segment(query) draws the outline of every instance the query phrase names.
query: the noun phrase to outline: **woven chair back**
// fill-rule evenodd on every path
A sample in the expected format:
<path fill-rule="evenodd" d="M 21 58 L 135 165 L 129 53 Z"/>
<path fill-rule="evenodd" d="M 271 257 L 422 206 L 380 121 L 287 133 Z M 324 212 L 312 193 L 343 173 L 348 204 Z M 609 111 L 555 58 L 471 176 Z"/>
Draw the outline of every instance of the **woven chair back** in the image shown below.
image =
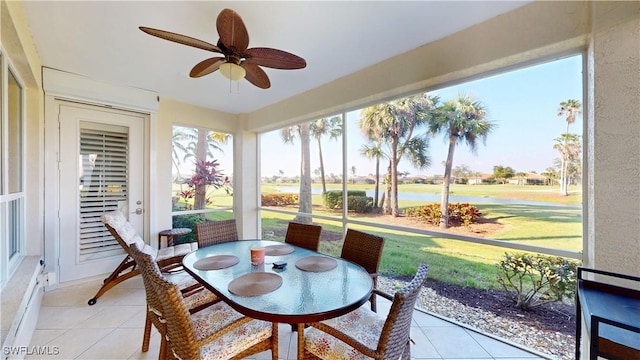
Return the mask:
<path fill-rule="evenodd" d="M 288 225 L 287 231 L 284 242 L 311 250 L 318 251 L 322 227 L 318 225 L 297 223 L 298 222 L 290 222 Z"/>
<path fill-rule="evenodd" d="M 238 235 L 236 221 L 235 219 L 231 219 L 227 220 L 208 221 L 196 224 L 196 235 L 199 249 L 200 248 L 216 244 L 238 240 Z"/>
<path fill-rule="evenodd" d="M 428 265 L 421 264 L 418 269 L 416 274 L 410 283 L 400 290 L 395 293 L 393 302 L 387 318 L 383 327 L 378 347 L 378 351 L 385 354 L 383 359 L 391 359 L 398 360 L 401 356 L 408 359 L 410 351 L 409 349 L 410 337 L 410 328 L 415 304 L 422 287 L 426 281 L 429 268 Z"/>
<path fill-rule="evenodd" d="M 154 273 L 152 268 L 156 267 L 160 273 L 160 271 L 157 264 L 152 260 L 151 256 L 142 252 L 136 244 L 130 244 L 130 254 L 136 263 L 141 273 L 145 290 L 147 303 L 153 313 L 160 316 L 161 314 L 162 305 L 159 299 L 155 294 L 155 290 L 151 281 L 149 273 Z"/>
<path fill-rule="evenodd" d="M 348 229 L 344 240 L 340 257 L 358 264 L 365 268 L 371 275 L 377 273 L 381 259 L 384 244 L 384 240 L 382 237 L 374 235 L 351 229 Z"/>
<path fill-rule="evenodd" d="M 195 360 L 201 358 L 198 344 L 192 323 L 190 314 L 183 301 L 183 297 L 177 285 L 170 282 L 164 278 L 158 267 L 151 263 L 143 270 L 143 275 L 145 274 L 150 281 L 155 291 L 155 295 L 162 306 L 162 314 L 166 322 L 167 332 L 171 349 L 176 356 L 181 359 L 191 359 Z"/>

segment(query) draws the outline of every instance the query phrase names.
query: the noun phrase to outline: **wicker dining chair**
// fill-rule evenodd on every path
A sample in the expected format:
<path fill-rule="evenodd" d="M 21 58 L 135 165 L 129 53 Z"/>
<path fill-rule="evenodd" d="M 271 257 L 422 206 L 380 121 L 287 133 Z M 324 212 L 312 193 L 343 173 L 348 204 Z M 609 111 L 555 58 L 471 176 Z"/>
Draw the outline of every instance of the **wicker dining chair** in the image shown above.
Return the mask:
<path fill-rule="evenodd" d="M 140 270 L 143 280 L 146 295 L 147 307 L 143 337 L 142 352 L 148 352 L 151 333 L 151 325 L 155 327 L 160 335 L 160 347 L 158 360 L 162 360 L 167 359 L 167 347 L 166 336 L 167 332 L 166 323 L 162 315 L 162 305 L 159 299 L 155 294 L 155 290 L 149 276 L 149 271 L 154 271 L 150 268 L 157 267 L 150 255 L 145 253 L 140 250 L 136 243 L 130 245 L 130 253 Z M 184 302 L 190 313 L 194 313 L 214 304 L 222 300 L 206 289 L 190 276 L 180 276 L 181 281 L 177 284 L 181 290 Z"/>
<path fill-rule="evenodd" d="M 156 249 L 144 243 L 122 212 L 116 210 L 102 215 L 101 220 L 110 233 L 126 253 L 125 257 L 112 273 L 104 280 L 102 286 L 94 296 L 88 302 L 89 305 L 94 305 L 99 297 L 121 282 L 140 274 L 140 272 L 130 254 L 130 244 L 136 243 L 143 252 L 150 254 L 153 259 L 163 271 L 173 269 L 181 266 L 182 258 L 187 254 L 197 249 L 197 242 L 187 243 Z"/>
<path fill-rule="evenodd" d="M 298 222 L 289 222 L 285 238 L 285 243 L 287 243 L 314 251 L 318 251 L 322 227 L 318 225 L 297 223 Z"/>
<path fill-rule="evenodd" d="M 250 318 L 242 315 L 223 302 L 219 302 L 191 315 L 185 305 L 178 287 L 164 278 L 157 267 L 151 266 L 148 274 L 155 290 L 155 294 L 162 305 L 162 315 L 166 324 L 168 347 L 176 358 L 193 360 L 204 359 L 224 360 L 229 359 L 243 359 L 249 356 L 271 349 L 272 360 L 278 360 L 278 324 Z"/>
<path fill-rule="evenodd" d="M 421 263 L 412 281 L 396 293 L 393 297 L 378 290 L 374 289 L 377 294 L 393 301 L 389 313 L 385 318 L 370 310 L 367 306 L 363 306 L 348 314 L 321 322 L 311 323 L 309 328 L 305 331 L 304 354 L 304 359 L 358 359 L 363 358 L 405 360 L 410 359 L 410 329 L 415 303 L 422 287 L 426 281 L 429 267 Z"/>
<path fill-rule="evenodd" d="M 372 277 L 375 289 L 377 286 L 378 271 L 384 245 L 384 238 L 371 234 L 352 229 L 348 229 L 344 241 L 340 257 L 346 260 L 354 262 L 362 266 Z M 370 302 L 372 311 L 377 312 L 376 295 L 371 295 Z"/>
<path fill-rule="evenodd" d="M 221 243 L 238 240 L 238 235 L 236 221 L 235 219 L 230 219 L 228 220 L 224 220 L 208 221 L 196 224 L 196 235 L 199 248 Z"/>

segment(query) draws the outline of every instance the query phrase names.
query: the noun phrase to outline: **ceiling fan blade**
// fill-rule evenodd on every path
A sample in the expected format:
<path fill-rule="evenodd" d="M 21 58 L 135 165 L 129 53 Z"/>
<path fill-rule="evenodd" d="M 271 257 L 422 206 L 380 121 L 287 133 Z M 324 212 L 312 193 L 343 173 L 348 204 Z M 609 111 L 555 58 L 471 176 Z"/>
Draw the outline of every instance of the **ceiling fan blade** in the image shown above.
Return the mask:
<path fill-rule="evenodd" d="M 252 48 L 245 51 L 245 61 L 253 64 L 278 69 L 301 69 L 306 67 L 306 62 L 303 58 L 288 52 L 272 48 L 256 47 L 257 48 Z"/>
<path fill-rule="evenodd" d="M 138 28 L 147 34 L 178 43 L 198 48 L 209 51 L 215 52 L 222 53 L 221 49 L 217 46 L 201 40 L 184 35 L 162 30 L 146 27 L 141 27 Z"/>
<path fill-rule="evenodd" d="M 266 73 L 258 66 L 254 64 L 244 62 L 239 65 L 244 68 L 246 72 L 245 78 L 251 83 L 259 88 L 266 89 L 270 88 L 270 81 Z"/>
<path fill-rule="evenodd" d="M 228 49 L 232 49 L 239 54 L 244 52 L 248 48 L 249 40 L 249 36 L 244 23 L 238 13 L 230 9 L 225 9 L 220 12 L 217 18 L 216 26 L 218 31 L 221 43 Z"/>
<path fill-rule="evenodd" d="M 193 67 L 189 75 L 194 78 L 201 77 L 209 74 L 219 69 L 220 65 L 225 62 L 225 57 L 213 57 L 200 62 Z"/>

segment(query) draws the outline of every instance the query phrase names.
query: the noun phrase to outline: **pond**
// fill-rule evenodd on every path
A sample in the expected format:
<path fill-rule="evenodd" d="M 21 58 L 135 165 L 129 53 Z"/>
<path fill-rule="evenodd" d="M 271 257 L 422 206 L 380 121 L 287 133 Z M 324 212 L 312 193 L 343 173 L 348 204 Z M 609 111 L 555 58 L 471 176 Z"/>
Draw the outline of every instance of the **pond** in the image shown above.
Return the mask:
<path fill-rule="evenodd" d="M 550 202 L 534 201 L 519 199 L 498 198 L 450 195 L 449 202 L 456 203 L 454 202 L 477 204 L 500 204 L 521 205 L 540 206 L 561 207 L 580 208 L 581 204 L 562 204 Z M 434 193 L 432 193 L 398 192 L 398 200 L 424 201 L 426 203 L 436 202 L 439 203 L 442 195 Z M 270 187 L 283 193 L 299 193 L 299 186 L 270 186 Z M 319 195 L 322 193 L 322 189 L 318 187 L 312 187 L 312 194 Z M 374 197 L 374 190 L 366 190 L 367 196 Z M 382 190 L 379 195 L 382 196 Z"/>

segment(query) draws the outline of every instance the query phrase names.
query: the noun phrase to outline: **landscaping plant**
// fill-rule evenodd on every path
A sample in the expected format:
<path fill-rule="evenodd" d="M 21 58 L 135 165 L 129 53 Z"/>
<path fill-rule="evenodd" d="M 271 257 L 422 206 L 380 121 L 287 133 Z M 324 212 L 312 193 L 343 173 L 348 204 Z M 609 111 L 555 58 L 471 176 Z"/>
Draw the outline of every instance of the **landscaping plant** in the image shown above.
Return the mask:
<path fill-rule="evenodd" d="M 504 257 L 498 264 L 498 276 L 497 280 L 511 296 L 517 308 L 524 310 L 528 310 L 549 302 L 562 301 L 564 297 L 571 298 L 575 293 L 577 264 L 562 257 L 545 256 L 540 254 L 529 254 L 523 253 L 513 254 L 505 253 Z"/>

